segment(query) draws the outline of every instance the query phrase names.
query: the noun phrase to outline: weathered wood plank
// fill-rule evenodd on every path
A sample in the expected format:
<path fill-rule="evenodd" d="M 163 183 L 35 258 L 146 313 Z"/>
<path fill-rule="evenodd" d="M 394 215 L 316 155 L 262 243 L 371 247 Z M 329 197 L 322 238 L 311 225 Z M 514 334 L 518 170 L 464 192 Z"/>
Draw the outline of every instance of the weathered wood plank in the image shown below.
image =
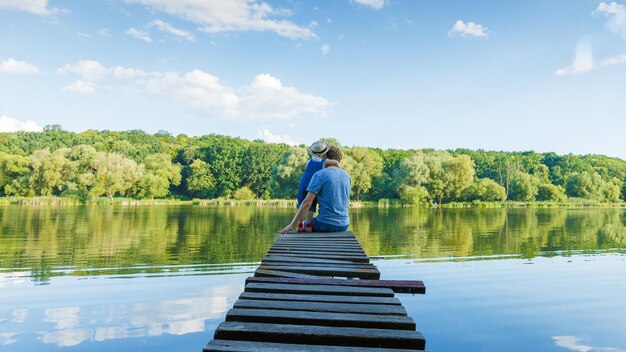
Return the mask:
<path fill-rule="evenodd" d="M 347 239 L 356 239 L 355 235 L 339 234 L 324 233 L 300 234 L 293 233 L 285 235 L 280 235 L 277 239 L 301 239 L 305 240 L 314 239 L 327 239 L 331 240 L 338 239 L 336 240 Z"/>
<path fill-rule="evenodd" d="M 365 255 L 365 252 L 360 247 L 356 248 L 347 248 L 343 247 L 331 248 L 330 247 L 322 248 L 315 246 L 307 247 L 309 246 L 303 246 L 299 247 L 293 246 L 271 246 L 270 251 L 278 250 L 295 251 L 319 252 L 326 253 L 333 253 L 360 254 Z"/>
<path fill-rule="evenodd" d="M 407 316 L 407 312 L 403 306 L 399 305 L 365 304 L 332 303 L 324 302 L 305 302 L 283 301 L 255 300 L 240 299 L 235 302 L 233 308 L 260 309 L 287 310 L 318 312 L 347 313 L 354 314 L 389 315 Z"/>
<path fill-rule="evenodd" d="M 373 329 L 346 327 L 326 327 L 310 325 L 291 325 L 287 328 L 281 324 L 223 322 L 216 328 L 215 339 L 238 340 L 249 340 L 265 342 L 336 345 L 370 347 L 403 348 L 424 349 L 425 341 L 421 333 L 416 331 L 383 329 Z"/>
<path fill-rule="evenodd" d="M 251 282 L 246 284 L 245 288 L 245 292 L 257 292 L 280 293 L 311 294 L 347 295 L 348 296 L 368 296 L 393 297 L 394 293 L 391 289 L 385 288 L 356 287 L 344 286 L 322 285 L 308 285 L 286 284 L 260 283 Z"/>
<path fill-rule="evenodd" d="M 268 255 L 262 260 L 264 261 L 287 262 L 313 263 L 337 264 L 351 264 L 350 262 L 344 261 L 325 259 L 321 259 L 301 257 L 286 256 L 278 255 Z"/>
<path fill-rule="evenodd" d="M 280 237 L 275 241 L 276 243 L 283 242 L 309 243 L 313 242 L 334 243 L 360 243 L 356 238 L 322 238 L 316 237 L 294 238 L 286 238 Z"/>
<path fill-rule="evenodd" d="M 275 250 L 271 249 L 266 253 L 271 255 L 278 254 L 280 255 L 285 254 L 296 254 L 314 257 L 323 255 L 324 256 L 330 256 L 342 258 L 365 258 L 370 259 L 363 253 L 359 254 L 347 253 L 330 253 L 321 251 L 297 250 L 277 249 Z"/>
<path fill-rule="evenodd" d="M 310 279 L 318 278 L 322 278 L 322 276 L 311 275 L 309 274 L 289 272 L 277 270 L 273 270 L 263 269 L 257 268 L 254 275 L 257 277 L 268 277 L 291 278 L 312 278 Z"/>
<path fill-rule="evenodd" d="M 306 258 L 325 259 L 347 261 L 368 263 L 370 259 L 366 256 L 356 256 L 336 255 L 320 254 L 316 254 L 304 252 L 297 253 L 285 251 L 280 251 L 278 252 L 271 252 L 273 253 L 268 252 L 267 255 L 272 255 L 270 256 L 276 255 L 293 257 L 300 258 Z"/>
<path fill-rule="evenodd" d="M 425 294 L 426 289 L 422 281 L 406 280 L 355 280 L 333 279 L 326 279 L 328 278 L 306 280 L 274 279 L 259 279 L 250 277 L 246 279 L 246 284 L 253 283 L 272 283 L 291 284 L 314 285 L 332 285 L 358 287 L 368 287 L 389 288 L 398 293 L 412 293 Z"/>
<path fill-rule="evenodd" d="M 335 346 L 317 345 L 287 344 L 267 342 L 245 341 L 223 340 L 213 340 L 206 345 L 202 352 L 292 352 L 406 352 L 412 350 L 402 349 L 373 348 L 361 347 Z"/>
<path fill-rule="evenodd" d="M 353 251 L 356 250 L 364 250 L 360 245 L 324 245 L 315 243 L 313 244 L 292 244 L 278 243 L 269 248 L 304 248 L 308 249 L 313 248 L 319 249 L 338 250 L 340 249 Z"/>
<path fill-rule="evenodd" d="M 354 240 L 314 240 L 316 241 L 311 240 L 307 241 L 293 240 L 278 240 L 273 244 L 283 244 L 298 245 L 296 244 L 305 245 L 315 244 L 328 245 L 347 245 L 356 246 L 361 244 L 358 241 Z"/>
<path fill-rule="evenodd" d="M 361 296 L 343 296 L 329 295 L 307 294 L 290 294 L 274 293 L 252 292 L 242 292 L 239 297 L 240 300 L 258 300 L 281 301 L 312 302 L 342 303 L 351 304 L 365 304 L 388 305 L 401 305 L 401 303 L 396 297 L 383 297 Z"/>
<path fill-rule="evenodd" d="M 267 270 L 274 270 L 322 276 L 327 276 L 344 277 L 376 280 L 380 278 L 380 273 L 377 269 L 367 268 L 348 268 L 324 266 L 298 266 L 294 265 L 290 266 L 286 265 L 269 265 L 261 264 L 258 269 Z"/>
<path fill-rule="evenodd" d="M 383 329 L 415 330 L 415 323 L 412 318 L 407 316 L 395 315 L 382 315 L 327 312 L 288 310 L 233 308 L 227 312 L 225 321 L 282 324 L 315 325 L 338 327 L 353 327 Z"/>
<path fill-rule="evenodd" d="M 288 262 L 269 260 L 264 260 L 260 263 L 263 265 L 280 266 L 305 266 L 318 267 L 341 268 L 349 268 L 372 269 L 377 270 L 373 264 L 369 263 L 353 263 L 347 262 L 336 264 L 338 263 L 314 263 L 303 261 L 296 261 Z"/>

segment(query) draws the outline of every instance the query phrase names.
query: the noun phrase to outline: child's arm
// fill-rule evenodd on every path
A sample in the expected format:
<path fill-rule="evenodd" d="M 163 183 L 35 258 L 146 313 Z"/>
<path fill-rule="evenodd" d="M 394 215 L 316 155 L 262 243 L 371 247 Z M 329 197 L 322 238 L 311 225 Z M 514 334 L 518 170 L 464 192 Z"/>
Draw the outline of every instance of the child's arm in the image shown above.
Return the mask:
<path fill-rule="evenodd" d="M 331 159 L 325 159 L 324 163 L 324 167 L 340 167 L 340 163 L 338 161 Z"/>

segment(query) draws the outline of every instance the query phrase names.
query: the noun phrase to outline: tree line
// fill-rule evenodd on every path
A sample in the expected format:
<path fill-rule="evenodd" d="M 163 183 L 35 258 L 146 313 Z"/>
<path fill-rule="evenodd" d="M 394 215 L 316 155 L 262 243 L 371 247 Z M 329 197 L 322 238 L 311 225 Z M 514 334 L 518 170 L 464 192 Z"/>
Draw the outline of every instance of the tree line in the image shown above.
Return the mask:
<path fill-rule="evenodd" d="M 184 135 L 173 136 L 165 131 L 149 134 L 139 130 L 124 131 L 90 130 L 78 133 L 66 131 L 56 124 L 37 132 L 0 133 L 0 196 L 51 196 L 74 197 L 84 201 L 98 197 L 129 197 L 142 199 L 165 198 L 192 199 L 232 198 L 247 199 L 294 198 L 308 157 L 306 146 L 288 146 L 213 134 L 196 137 Z M 352 177 L 352 197 L 356 200 L 396 199 L 408 204 L 486 201 L 543 201 L 562 202 L 569 198 L 579 198 L 601 202 L 623 202 L 626 195 L 626 162 L 620 159 L 597 155 L 558 155 L 554 153 L 506 152 L 460 149 L 444 151 L 430 150 L 405 150 L 362 147 L 341 147 L 345 155 L 341 165 Z M 328 137 L 327 143 L 341 146 L 337 140 Z"/>

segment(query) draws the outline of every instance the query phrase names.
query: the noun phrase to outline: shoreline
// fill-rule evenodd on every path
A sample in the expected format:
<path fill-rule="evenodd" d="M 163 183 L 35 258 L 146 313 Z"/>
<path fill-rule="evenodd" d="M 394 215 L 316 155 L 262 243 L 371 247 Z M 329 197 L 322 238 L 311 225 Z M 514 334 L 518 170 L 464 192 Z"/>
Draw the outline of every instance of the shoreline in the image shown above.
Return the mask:
<path fill-rule="evenodd" d="M 190 200 L 178 199 L 150 199 L 114 198 L 112 203 L 109 198 L 99 198 L 87 201 L 81 201 L 75 198 L 63 197 L 0 197 L 0 205 L 39 206 L 67 206 L 90 205 L 125 206 L 180 205 L 209 206 L 231 207 L 240 206 L 259 206 L 285 208 L 296 208 L 296 199 L 267 199 L 239 200 L 222 198 L 214 199 L 194 199 Z M 527 202 L 510 201 L 492 202 L 483 202 L 479 201 L 469 202 L 452 202 L 439 205 L 435 204 L 404 204 L 395 199 L 384 199 L 377 201 L 350 201 L 350 208 L 424 208 L 428 209 L 445 208 L 622 208 L 626 208 L 626 202 L 614 203 L 606 203 L 584 199 L 570 199 L 564 202 L 547 202 L 543 201 Z"/>

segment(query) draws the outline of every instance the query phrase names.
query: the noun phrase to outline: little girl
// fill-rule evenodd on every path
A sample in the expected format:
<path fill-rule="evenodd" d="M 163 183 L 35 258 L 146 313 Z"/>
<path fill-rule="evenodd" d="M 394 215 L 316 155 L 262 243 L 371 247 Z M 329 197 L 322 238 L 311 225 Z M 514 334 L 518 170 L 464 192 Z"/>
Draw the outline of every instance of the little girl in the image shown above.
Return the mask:
<path fill-rule="evenodd" d="M 307 163 L 304 173 L 300 181 L 297 199 L 298 200 L 297 207 L 298 209 L 308 192 L 306 191 L 309 184 L 314 173 L 320 170 L 324 167 L 324 160 L 326 152 L 329 150 L 329 146 L 323 141 L 317 141 L 312 144 L 308 151 L 311 158 Z M 317 199 L 313 201 L 313 202 L 309 210 L 308 210 L 304 224 L 300 220 L 298 224 L 297 232 L 312 232 L 311 221 L 314 213 L 317 207 Z"/>

